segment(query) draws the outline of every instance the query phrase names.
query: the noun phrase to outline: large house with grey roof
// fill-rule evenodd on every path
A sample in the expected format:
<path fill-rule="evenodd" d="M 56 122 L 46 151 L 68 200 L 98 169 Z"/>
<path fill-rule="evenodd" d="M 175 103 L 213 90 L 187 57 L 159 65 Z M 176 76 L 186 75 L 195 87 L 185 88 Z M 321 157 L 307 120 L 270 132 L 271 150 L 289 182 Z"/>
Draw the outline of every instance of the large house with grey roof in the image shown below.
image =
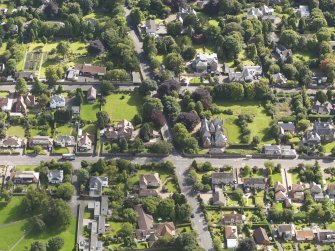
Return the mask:
<path fill-rule="evenodd" d="M 215 73 L 219 71 L 218 66 L 219 66 L 218 62 L 218 58 L 216 53 L 209 54 L 205 53 L 201 53 L 203 54 L 197 54 L 193 62 L 192 63 L 192 68 L 198 73 L 209 73 L 213 72 Z"/>

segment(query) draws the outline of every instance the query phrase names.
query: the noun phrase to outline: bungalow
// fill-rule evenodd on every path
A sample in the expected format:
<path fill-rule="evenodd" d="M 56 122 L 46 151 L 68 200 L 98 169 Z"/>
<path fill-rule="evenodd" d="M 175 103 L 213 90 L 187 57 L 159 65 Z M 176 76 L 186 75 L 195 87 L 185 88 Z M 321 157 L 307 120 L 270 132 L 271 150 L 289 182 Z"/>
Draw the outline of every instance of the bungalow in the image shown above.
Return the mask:
<path fill-rule="evenodd" d="M 313 230 L 296 230 L 296 237 L 297 241 L 313 241 L 313 240 L 315 237 Z"/>
<path fill-rule="evenodd" d="M 227 246 L 227 248 L 231 248 L 233 249 L 237 247 L 238 245 L 238 233 L 237 226 L 225 226 L 225 235 Z"/>
<path fill-rule="evenodd" d="M 74 137 L 73 136 L 69 136 L 57 135 L 55 141 L 54 139 L 54 143 L 56 146 L 63 147 L 69 147 L 76 146 L 76 141 Z"/>
<path fill-rule="evenodd" d="M 311 113 L 316 114 L 322 115 L 326 115 L 331 114 L 329 115 L 334 115 L 335 113 L 334 105 L 329 102 L 326 102 L 322 104 L 318 101 L 316 101 L 313 105 L 311 109 Z"/>
<path fill-rule="evenodd" d="M 222 223 L 228 225 L 243 224 L 244 219 L 245 217 L 241 214 L 240 214 L 235 211 L 231 212 L 233 213 L 223 214 Z"/>
<path fill-rule="evenodd" d="M 280 224 L 278 227 L 278 233 L 279 237 L 284 239 L 285 240 L 292 240 L 295 235 L 295 228 L 294 224 Z"/>
<path fill-rule="evenodd" d="M 97 91 L 92 85 L 88 90 L 87 93 L 87 102 L 90 103 L 94 103 L 96 101 Z"/>
<path fill-rule="evenodd" d="M 291 149 L 291 146 L 280 145 L 276 145 L 264 144 L 264 151 L 265 155 L 272 156 L 276 156 L 286 158 L 294 158 L 298 155 L 297 154 L 295 149 Z"/>
<path fill-rule="evenodd" d="M 212 187 L 225 185 L 230 184 L 234 184 L 235 181 L 236 183 L 236 179 L 234 173 L 235 172 L 215 172 L 217 173 L 212 173 L 211 177 L 212 183 Z"/>
<path fill-rule="evenodd" d="M 51 149 L 53 145 L 53 139 L 48 136 L 41 136 L 37 135 L 39 136 L 35 136 L 30 139 L 29 140 L 29 147 L 33 148 L 35 146 L 40 146 L 45 149 Z"/>
<path fill-rule="evenodd" d="M 177 14 L 177 20 L 179 20 L 182 24 L 183 22 L 185 17 L 189 15 L 194 15 L 196 16 L 197 14 L 195 10 L 189 6 L 188 6 L 184 8 L 183 7 L 179 7 L 179 12 Z"/>
<path fill-rule="evenodd" d="M 266 179 L 264 178 L 244 178 L 244 187 L 255 189 L 264 190 L 266 186 Z"/>
<path fill-rule="evenodd" d="M 243 66 L 242 71 L 243 72 L 238 72 L 230 71 L 228 74 L 228 81 L 231 82 L 252 82 L 252 81 L 260 79 L 263 73 L 262 71 L 262 67 L 260 66 Z"/>
<path fill-rule="evenodd" d="M 5 97 L 0 97 L 0 107 L 2 111 L 10 111 L 12 107 L 13 101 L 12 99 Z"/>
<path fill-rule="evenodd" d="M 264 228 L 260 227 L 256 229 L 255 229 L 253 233 L 253 236 L 256 244 L 261 245 L 269 245 L 270 243 L 269 237 L 268 236 Z"/>
<path fill-rule="evenodd" d="M 152 188 L 156 188 L 160 187 L 161 183 L 161 181 L 158 173 L 153 173 L 155 174 L 144 174 L 140 175 L 139 184 L 140 188 L 143 189 Z"/>
<path fill-rule="evenodd" d="M 78 145 L 78 151 L 90 151 L 92 148 L 92 144 L 91 135 L 87 133 L 85 133 L 79 138 L 78 142 L 77 147 Z"/>
<path fill-rule="evenodd" d="M 79 75 L 84 76 L 90 76 L 94 77 L 97 76 L 104 76 L 106 73 L 106 67 L 100 66 L 96 66 L 91 64 L 87 64 L 83 63 L 85 64 L 76 65 L 74 68 L 74 69 L 79 70 Z"/>
<path fill-rule="evenodd" d="M 9 136 L 5 138 L 0 140 L 0 147 L 3 148 L 21 148 L 25 146 L 26 144 L 26 139 L 20 139 L 19 137 L 15 136 Z"/>
<path fill-rule="evenodd" d="M 318 241 L 324 244 L 334 243 L 335 241 L 335 232 L 331 230 L 318 230 L 317 235 L 317 237 Z"/>
<path fill-rule="evenodd" d="M 275 51 L 279 58 L 284 62 L 291 56 L 292 56 L 292 51 L 291 49 L 287 49 L 287 48 L 280 44 L 277 44 L 276 49 L 275 47 Z"/>
<path fill-rule="evenodd" d="M 15 171 L 11 173 L 10 177 L 14 184 L 26 184 L 39 183 L 39 172 L 29 171 Z"/>
<path fill-rule="evenodd" d="M 203 54 L 197 54 L 195 58 L 192 63 L 192 66 L 194 70 L 198 73 L 208 73 L 212 72 L 214 73 L 218 72 L 218 58 L 216 53 L 209 54 L 205 53 L 201 53 Z"/>
<path fill-rule="evenodd" d="M 321 140 L 322 143 L 326 143 L 333 142 L 335 139 L 335 131 L 334 126 L 332 122 L 315 122 L 314 125 L 313 130 L 320 136 Z"/>
<path fill-rule="evenodd" d="M 72 106 L 71 109 L 74 117 L 80 117 L 80 106 Z"/>
<path fill-rule="evenodd" d="M 142 32 L 146 33 L 145 34 L 157 37 L 161 35 L 166 35 L 167 33 L 167 27 L 163 24 L 156 24 L 155 20 L 153 19 L 147 19 L 144 26 L 141 27 Z"/>
<path fill-rule="evenodd" d="M 99 197 L 102 195 L 102 191 L 104 187 L 108 187 L 108 178 L 103 176 L 92 176 L 89 181 L 89 196 L 92 197 Z"/>
<path fill-rule="evenodd" d="M 295 133 L 296 129 L 295 125 L 293 124 L 295 123 L 290 122 L 284 123 L 286 122 L 278 122 L 278 125 L 280 129 L 280 135 L 283 136 L 284 136 L 286 132 L 293 134 Z"/>
<path fill-rule="evenodd" d="M 222 189 L 217 188 L 213 191 L 212 204 L 214 205 L 225 206 L 226 204 L 226 198 L 222 191 Z"/>
<path fill-rule="evenodd" d="M 100 136 L 104 138 L 106 140 L 115 140 L 123 137 L 127 139 L 128 139 L 132 138 L 134 129 L 132 123 L 126 120 L 121 120 L 117 125 L 117 126 L 108 127 L 100 131 Z"/>
<path fill-rule="evenodd" d="M 51 96 L 50 104 L 50 108 L 52 109 L 61 108 L 65 107 L 65 97 L 63 95 L 59 95 L 55 94 Z"/>
<path fill-rule="evenodd" d="M 48 182 L 51 184 L 59 184 L 63 182 L 64 175 L 63 174 L 63 170 L 49 170 L 48 173 Z"/>
<path fill-rule="evenodd" d="M 22 71 L 20 72 L 16 72 L 15 75 L 15 79 L 23 78 L 24 79 L 27 81 L 33 81 L 36 76 L 34 72 L 30 72 Z"/>
<path fill-rule="evenodd" d="M 15 112 L 18 113 L 26 114 L 27 112 L 27 105 L 25 103 L 23 96 L 20 95 L 19 98 L 18 96 L 15 104 Z"/>

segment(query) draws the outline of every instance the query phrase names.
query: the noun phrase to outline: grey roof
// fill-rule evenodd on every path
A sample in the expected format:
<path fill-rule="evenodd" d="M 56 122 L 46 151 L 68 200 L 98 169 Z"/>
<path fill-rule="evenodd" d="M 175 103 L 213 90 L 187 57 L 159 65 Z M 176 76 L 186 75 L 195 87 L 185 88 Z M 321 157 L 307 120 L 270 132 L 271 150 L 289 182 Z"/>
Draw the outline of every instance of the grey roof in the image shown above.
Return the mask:
<path fill-rule="evenodd" d="M 132 80 L 134 84 L 137 84 L 142 83 L 141 76 L 139 72 L 132 72 Z"/>
<path fill-rule="evenodd" d="M 266 179 L 264 178 L 245 178 L 244 180 L 244 184 L 246 185 L 255 184 L 266 184 Z"/>
<path fill-rule="evenodd" d="M 280 224 L 278 227 L 278 231 L 281 232 L 291 232 L 293 230 L 292 225 L 293 224 Z"/>
<path fill-rule="evenodd" d="M 294 123 L 290 122 L 287 123 L 283 122 L 278 122 L 279 127 L 280 127 L 285 131 L 293 132 L 295 131 L 295 127 Z"/>
<path fill-rule="evenodd" d="M 101 199 L 101 215 L 107 216 L 108 212 L 108 197 L 106 196 L 102 196 Z"/>
<path fill-rule="evenodd" d="M 107 177 L 99 176 L 92 176 L 90 179 L 89 184 L 90 192 L 89 190 L 89 195 L 93 197 L 100 196 L 101 196 L 102 192 L 103 184 L 104 182 L 108 182 L 108 178 Z"/>
<path fill-rule="evenodd" d="M 94 100 L 96 99 L 97 91 L 92 85 L 88 90 L 87 93 L 87 99 L 90 100 Z"/>
<path fill-rule="evenodd" d="M 226 202 L 226 198 L 221 190 L 218 190 L 214 192 L 213 195 L 213 204 L 225 204 Z"/>
<path fill-rule="evenodd" d="M 53 180 L 61 182 L 63 181 L 63 170 L 49 170 L 48 173 L 48 178 L 49 182 L 53 181 Z"/>

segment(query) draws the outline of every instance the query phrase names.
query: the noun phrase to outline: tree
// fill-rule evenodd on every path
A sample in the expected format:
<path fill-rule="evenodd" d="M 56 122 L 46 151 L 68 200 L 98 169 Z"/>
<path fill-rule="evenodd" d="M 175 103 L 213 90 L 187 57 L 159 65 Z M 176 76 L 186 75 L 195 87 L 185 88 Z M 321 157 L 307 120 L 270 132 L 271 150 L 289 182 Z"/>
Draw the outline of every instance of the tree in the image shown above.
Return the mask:
<path fill-rule="evenodd" d="M 171 143 L 161 140 L 158 141 L 150 145 L 149 146 L 149 150 L 151 153 L 164 154 L 170 154 L 172 151 L 172 147 Z"/>
<path fill-rule="evenodd" d="M 144 141 L 142 142 L 149 142 L 150 138 L 151 129 L 149 124 L 148 123 L 144 123 L 140 130 L 139 134 L 140 138 Z"/>
<path fill-rule="evenodd" d="M 78 185 L 85 184 L 86 184 L 89 178 L 89 173 L 87 169 L 81 168 L 76 171 L 77 181 L 80 184 Z"/>
<path fill-rule="evenodd" d="M 316 92 L 315 96 L 316 100 L 320 102 L 322 104 L 324 104 L 328 99 L 327 95 L 326 94 L 326 93 L 321 90 L 320 90 Z"/>
<path fill-rule="evenodd" d="M 181 87 L 179 82 L 175 80 L 171 79 L 166 81 L 165 81 L 160 85 L 157 91 L 158 96 L 161 98 L 167 95 L 171 95 L 174 91 L 178 93 Z"/>
<path fill-rule="evenodd" d="M 176 219 L 180 222 L 189 222 L 190 220 L 191 213 L 192 211 L 191 207 L 187 204 L 184 204 L 180 205 L 176 205 L 175 212 L 176 210 Z"/>
<path fill-rule="evenodd" d="M 64 59 L 67 53 L 68 55 L 68 53 L 70 49 L 70 45 L 68 41 L 63 41 L 59 42 L 56 48 L 58 53 L 64 56 L 63 57 Z"/>
<path fill-rule="evenodd" d="M 39 154 L 42 150 L 42 147 L 39 145 L 37 145 L 33 147 L 33 150 L 35 154 Z"/>
<path fill-rule="evenodd" d="M 240 241 L 238 246 L 236 250 L 239 251 L 254 251 L 256 248 L 255 242 L 251 238 L 248 238 L 244 239 Z"/>
<path fill-rule="evenodd" d="M 132 236 L 134 231 L 134 228 L 132 224 L 127 222 L 125 223 L 123 223 L 120 230 L 116 233 L 118 233 L 118 236 L 123 237 Z"/>
<path fill-rule="evenodd" d="M 196 103 L 197 102 L 200 101 L 205 109 L 209 109 L 212 104 L 212 97 L 209 91 L 206 90 L 201 88 L 197 88 L 192 94 L 192 97 Z"/>
<path fill-rule="evenodd" d="M 127 222 L 136 223 L 138 216 L 134 209 L 130 208 L 127 208 L 123 210 L 122 216 L 125 220 Z"/>
<path fill-rule="evenodd" d="M 84 102 L 84 94 L 81 88 L 77 88 L 76 91 L 75 99 L 75 103 L 79 106 Z"/>
<path fill-rule="evenodd" d="M 198 143 L 196 139 L 189 133 L 187 129 L 184 125 L 180 123 L 176 123 L 173 128 L 172 131 L 177 148 L 178 147 L 184 151 L 188 153 L 196 153 L 198 149 Z"/>
<path fill-rule="evenodd" d="M 145 95 L 151 94 L 149 93 L 152 91 L 153 91 L 157 90 L 158 86 L 157 87 L 157 82 L 154 80 L 148 79 L 144 81 L 139 87 L 139 93 Z"/>
<path fill-rule="evenodd" d="M 57 237 L 52 237 L 52 238 L 48 240 L 47 247 L 47 251 L 57 251 L 61 250 L 64 245 L 64 239 L 60 237 L 56 236 Z"/>
<path fill-rule="evenodd" d="M 46 251 L 46 247 L 44 243 L 40 241 L 36 241 L 32 243 L 30 249 L 30 251 Z"/>
<path fill-rule="evenodd" d="M 161 111 L 157 109 L 153 109 L 151 113 L 151 117 L 150 117 L 153 124 L 154 124 L 155 128 L 160 129 L 166 124 L 166 121 L 164 115 Z"/>
<path fill-rule="evenodd" d="M 135 26 L 139 25 L 141 23 L 142 19 L 142 13 L 140 9 L 138 8 L 133 8 L 131 11 L 130 15 L 132 24 Z"/>
<path fill-rule="evenodd" d="M 175 37 L 181 34 L 182 28 L 183 28 L 183 24 L 178 20 L 174 20 L 176 21 L 169 22 L 167 25 L 167 33 L 172 36 Z"/>
<path fill-rule="evenodd" d="M 166 199 L 161 200 L 159 204 L 158 205 L 157 210 L 160 214 L 160 216 L 166 219 L 167 218 L 169 218 L 173 220 L 175 219 L 175 204 L 174 200 L 170 198 L 166 198 Z"/>
<path fill-rule="evenodd" d="M 98 39 L 90 41 L 90 43 L 88 47 L 88 51 L 89 53 L 94 55 L 98 55 L 104 52 L 105 52 L 105 48 L 102 42 Z"/>
<path fill-rule="evenodd" d="M 125 138 L 121 138 L 119 141 L 119 145 L 121 152 L 125 152 L 128 151 L 128 143 L 126 139 Z"/>
<path fill-rule="evenodd" d="M 188 130 L 188 131 L 192 132 L 195 127 L 200 123 L 200 119 L 198 115 L 194 112 L 181 112 L 178 117 L 177 120 L 178 123 L 183 123 Z"/>
<path fill-rule="evenodd" d="M 28 90 L 27 87 L 27 82 L 22 78 L 18 78 L 20 79 L 17 79 L 15 87 L 15 91 L 20 95 L 24 95 L 26 94 Z"/>
<path fill-rule="evenodd" d="M 246 177 L 250 175 L 251 174 L 251 170 L 250 166 L 246 165 L 241 169 L 241 173 L 243 177 Z"/>
<path fill-rule="evenodd" d="M 50 101 L 50 97 L 47 95 L 43 93 L 44 94 L 41 94 L 38 98 L 38 102 L 41 107 L 45 107 Z"/>
<path fill-rule="evenodd" d="M 75 190 L 73 185 L 70 183 L 61 183 L 57 188 L 55 193 L 57 197 L 61 198 L 65 200 L 70 200 L 72 195 L 73 195 Z"/>
<path fill-rule="evenodd" d="M 44 222 L 41 218 L 42 217 L 36 216 L 35 216 L 31 219 L 32 229 L 35 233 L 39 233 L 45 230 L 46 226 Z"/>
<path fill-rule="evenodd" d="M 238 54 L 241 52 L 242 48 L 242 44 L 240 40 L 235 37 L 237 36 L 231 35 L 227 36 L 226 36 L 223 42 L 223 50 L 226 54 L 227 57 L 232 59 L 233 58 L 237 58 Z"/>
<path fill-rule="evenodd" d="M 105 111 L 100 111 L 96 113 L 97 123 L 97 124 L 100 129 L 106 128 L 106 126 L 110 123 L 110 119 L 109 114 Z"/>
<path fill-rule="evenodd" d="M 58 4 L 52 1 L 51 1 L 47 3 L 43 10 L 43 13 L 48 17 L 52 18 L 56 16 L 57 16 L 59 9 L 58 5 L 56 5 Z"/>
<path fill-rule="evenodd" d="M 50 227 L 54 227 L 60 229 L 65 229 L 70 224 L 71 220 L 71 211 L 69 206 L 67 203 L 60 199 L 51 199 L 45 209 L 43 211 L 43 219 L 47 226 Z"/>
<path fill-rule="evenodd" d="M 288 48 L 293 48 L 293 49 L 297 47 L 298 43 L 299 36 L 298 35 L 294 30 L 284 30 L 281 34 L 280 39 L 280 43 L 281 43 Z"/>
<path fill-rule="evenodd" d="M 303 120 L 299 120 L 297 124 L 297 128 L 298 130 L 303 132 L 307 130 L 310 125 L 310 121 L 306 119 L 301 119 Z"/>
<path fill-rule="evenodd" d="M 132 146 L 132 152 L 134 153 L 138 153 L 142 152 L 145 148 L 143 142 L 140 138 L 136 138 L 133 143 Z"/>
<path fill-rule="evenodd" d="M 178 75 L 184 71 L 185 65 L 184 61 L 182 57 L 179 53 L 174 52 L 169 54 L 168 54 L 165 59 L 165 65 L 167 69 L 172 71 L 177 75 Z"/>
<path fill-rule="evenodd" d="M 219 9 L 219 0 L 209 0 L 205 5 L 203 9 L 204 13 L 206 13 L 206 14 L 211 16 L 212 15 L 216 15 L 218 13 Z"/>
<path fill-rule="evenodd" d="M 71 109 L 58 109 L 54 114 L 54 118 L 55 122 L 63 124 L 69 122 L 72 118 L 73 113 Z"/>
<path fill-rule="evenodd" d="M 53 65 L 55 66 L 50 66 L 46 68 L 46 73 L 45 71 L 46 78 L 49 84 L 56 84 L 56 82 L 60 79 L 64 77 L 64 69 L 59 65 Z"/>
<path fill-rule="evenodd" d="M 154 109 L 162 112 L 163 110 L 163 106 L 161 100 L 157 98 L 153 98 L 149 97 L 150 98 L 146 98 L 144 103 L 142 106 L 142 116 L 144 121 L 150 121 L 151 119 L 151 115 Z"/>

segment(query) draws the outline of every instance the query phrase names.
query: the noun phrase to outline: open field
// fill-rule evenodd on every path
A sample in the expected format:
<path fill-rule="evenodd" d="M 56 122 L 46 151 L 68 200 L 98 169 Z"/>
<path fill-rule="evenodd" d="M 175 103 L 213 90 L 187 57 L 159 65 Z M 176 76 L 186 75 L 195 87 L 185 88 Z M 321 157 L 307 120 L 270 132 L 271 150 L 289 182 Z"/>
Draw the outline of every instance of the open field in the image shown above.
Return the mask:
<path fill-rule="evenodd" d="M 0 245 L 0 250 L 10 250 L 11 247 L 30 229 L 29 224 L 27 220 L 24 220 L 16 222 L 15 223 L 3 226 L 0 226 L 0 234 L 1 238 Z M 16 248 L 15 250 L 21 251 L 25 249 L 20 249 Z"/>
<path fill-rule="evenodd" d="M 7 135 L 10 136 L 16 136 L 20 138 L 24 138 L 25 134 L 25 129 L 21 126 L 10 126 L 7 130 Z"/>
<path fill-rule="evenodd" d="M 272 143 L 275 141 L 268 137 L 268 128 L 271 121 L 271 117 L 266 115 L 263 107 L 258 103 L 253 101 L 233 102 L 226 102 L 220 101 L 216 103 L 221 110 L 225 110 L 230 109 L 233 111 L 233 115 L 221 114 L 219 116 L 223 118 L 223 123 L 224 133 L 228 136 L 228 140 L 230 144 L 235 143 L 240 143 L 240 129 L 236 123 L 239 114 L 251 114 L 255 116 L 253 122 L 248 124 L 248 127 L 251 131 L 250 139 L 255 136 L 259 137 L 261 141 L 261 144 Z M 215 117 L 218 115 L 213 115 Z"/>
<path fill-rule="evenodd" d="M 139 112 L 139 109 L 143 102 L 143 101 L 142 97 L 138 94 L 137 93 L 127 94 L 118 93 L 116 94 L 112 94 L 106 97 L 106 103 L 103 107 L 103 111 L 105 111 L 109 114 L 112 121 L 120 121 L 124 119 L 131 120 L 132 120 L 135 115 Z"/>

